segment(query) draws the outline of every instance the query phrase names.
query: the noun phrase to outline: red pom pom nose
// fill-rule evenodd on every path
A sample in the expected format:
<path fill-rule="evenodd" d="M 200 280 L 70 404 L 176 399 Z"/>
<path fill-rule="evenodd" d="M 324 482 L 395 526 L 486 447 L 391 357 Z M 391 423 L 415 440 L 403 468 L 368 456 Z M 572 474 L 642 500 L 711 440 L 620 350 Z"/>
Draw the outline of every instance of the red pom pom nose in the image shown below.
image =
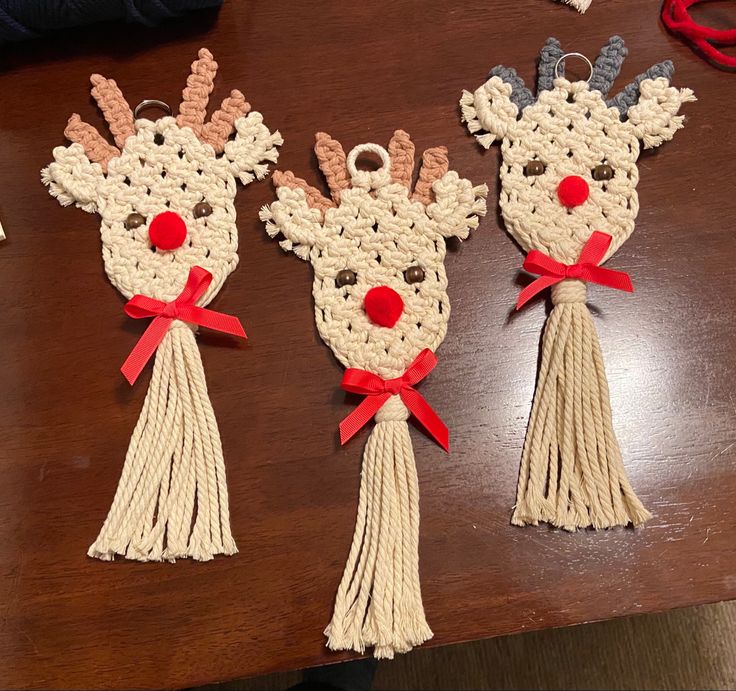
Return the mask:
<path fill-rule="evenodd" d="M 376 324 L 386 327 L 392 328 L 398 320 L 402 314 L 404 306 L 402 298 L 392 289 L 386 286 L 379 286 L 370 289 L 365 296 L 364 301 L 364 308 L 370 320 Z"/>
<path fill-rule="evenodd" d="M 176 213 L 171 211 L 167 211 L 159 214 L 154 217 L 149 226 L 149 237 L 152 244 L 156 247 L 163 250 L 173 250 L 178 248 L 184 243 L 186 236 L 186 225 L 182 218 Z"/>
<path fill-rule="evenodd" d="M 567 208 L 573 208 L 582 204 L 589 198 L 589 187 L 586 181 L 580 176 L 572 175 L 562 179 L 558 186 L 557 192 L 560 203 Z"/>

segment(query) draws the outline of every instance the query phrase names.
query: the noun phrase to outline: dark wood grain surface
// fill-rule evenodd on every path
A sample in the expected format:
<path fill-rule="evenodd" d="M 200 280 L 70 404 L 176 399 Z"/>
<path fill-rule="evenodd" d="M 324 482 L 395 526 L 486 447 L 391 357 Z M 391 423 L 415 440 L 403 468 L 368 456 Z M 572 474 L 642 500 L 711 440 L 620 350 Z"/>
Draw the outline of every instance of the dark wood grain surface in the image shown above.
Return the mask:
<path fill-rule="evenodd" d="M 149 375 L 130 388 L 117 370 L 145 325 L 125 318 L 122 300 L 102 273 L 98 217 L 57 205 L 38 181 L 72 111 L 102 128 L 103 122 L 88 94 L 88 74 L 97 71 L 116 79 L 131 102 L 158 97 L 175 104 L 192 59 L 203 44 L 212 50 L 221 66 L 214 101 L 236 86 L 284 137 L 279 166 L 316 181 L 313 133 L 324 129 L 350 147 L 369 140 L 385 145 L 395 127 L 411 132 L 418 149 L 447 144 L 452 166 L 475 182 L 490 183 L 489 214 L 467 242 L 451 248 L 447 260 L 453 314 L 438 366 L 421 388 L 452 430 L 451 456 L 414 430 L 421 488 L 421 572 L 425 605 L 436 645 L 736 597 L 736 408 L 734 342 L 736 335 L 736 191 L 735 182 L 736 75 L 716 71 L 661 29 L 654 0 L 596 0 L 585 17 L 548 0 L 454 3 L 375 0 L 337 3 L 227 2 L 221 12 L 194 15 L 154 30 L 119 25 L 90 28 L 3 50 L 0 56 L 0 217 L 8 235 L 0 254 L 0 687 L 178 687 L 339 660 L 325 648 L 323 635 L 353 531 L 364 432 L 340 449 L 336 425 L 352 408 L 339 389 L 341 368 L 314 331 L 310 265 L 284 253 L 266 235 L 256 211 L 274 197 L 270 181 L 251 185 L 236 197 L 242 261 L 212 307 L 241 316 L 251 339 L 243 346 L 203 333 L 200 347 L 226 454 L 233 529 L 241 553 L 207 563 L 148 564 L 94 561 L 84 556 L 109 508 Z M 687 126 L 674 140 L 640 159 L 640 213 L 636 230 L 610 265 L 631 274 L 637 289 L 633 295 L 593 288 L 590 293 L 611 386 L 614 423 L 633 485 L 655 517 L 644 529 L 571 534 L 509 525 L 521 449 L 533 392 L 545 305 L 541 300 L 511 318 L 522 255 L 501 227 L 496 208 L 498 150 L 483 153 L 457 120 L 460 90 L 479 86 L 490 67 L 503 61 L 531 80 L 541 42 L 553 33 L 570 49 L 593 55 L 610 34 L 623 34 L 631 50 L 619 86 L 659 59 L 675 59 L 677 85 L 693 87 L 700 101 L 685 106 Z M 736 19 L 732 2 L 712 3 L 712 13 Z"/>

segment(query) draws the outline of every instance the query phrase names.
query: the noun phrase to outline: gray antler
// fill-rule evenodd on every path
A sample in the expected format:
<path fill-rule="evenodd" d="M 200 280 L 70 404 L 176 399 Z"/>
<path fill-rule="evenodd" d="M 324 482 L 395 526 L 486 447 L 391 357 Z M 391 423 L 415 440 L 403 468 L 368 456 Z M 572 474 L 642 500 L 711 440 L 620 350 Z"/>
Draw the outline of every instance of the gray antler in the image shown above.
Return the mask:
<path fill-rule="evenodd" d="M 623 39 L 619 36 L 612 36 L 607 43 L 602 49 L 594 64 L 593 74 L 589 82 L 589 86 L 590 90 L 598 90 L 605 100 L 612 86 L 620 71 L 628 52 Z"/>
<path fill-rule="evenodd" d="M 564 53 L 560 43 L 555 37 L 549 37 L 540 52 L 538 69 L 537 94 L 539 94 L 543 91 L 552 89 L 555 76 L 555 67 Z M 559 74 L 564 76 L 564 64 L 560 64 Z"/>
<path fill-rule="evenodd" d="M 638 102 L 640 95 L 639 87 L 642 81 L 649 79 L 655 79 L 659 77 L 666 77 L 670 82 L 674 71 L 674 64 L 669 60 L 655 64 L 643 73 L 637 76 L 632 83 L 628 85 L 614 97 L 606 101 L 607 105 L 618 109 L 622 118 L 626 117 L 629 108 Z"/>
<path fill-rule="evenodd" d="M 489 76 L 496 76 L 512 86 L 512 93 L 510 99 L 517 107 L 520 115 L 524 109 L 535 102 L 535 99 L 531 92 L 526 86 L 523 80 L 517 73 L 515 69 L 506 67 L 502 65 L 498 65 L 490 71 Z"/>

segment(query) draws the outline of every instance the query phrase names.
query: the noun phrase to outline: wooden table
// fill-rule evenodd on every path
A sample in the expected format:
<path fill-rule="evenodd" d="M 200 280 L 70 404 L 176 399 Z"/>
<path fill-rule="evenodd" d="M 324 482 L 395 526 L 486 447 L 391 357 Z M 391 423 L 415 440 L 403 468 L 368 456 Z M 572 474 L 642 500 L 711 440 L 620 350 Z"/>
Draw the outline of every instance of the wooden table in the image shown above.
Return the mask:
<path fill-rule="evenodd" d="M 447 259 L 453 315 L 438 367 L 421 389 L 451 427 L 454 452 L 448 457 L 426 437 L 413 432 L 421 484 L 421 569 L 424 598 L 435 645 L 736 598 L 736 410 L 734 342 L 736 330 L 735 76 L 714 70 L 661 29 L 655 1 L 598 0 L 584 17 L 548 0 L 464 3 L 376 1 L 372 3 L 227 3 L 220 13 L 197 14 L 154 30 L 120 25 L 84 29 L 3 50 L 0 63 L 0 216 L 9 239 L 0 245 L 0 687 L 179 687 L 335 661 L 322 638 L 352 536 L 364 432 L 341 449 L 336 425 L 352 408 L 338 388 L 342 369 L 315 333 L 310 268 L 268 240 L 256 211 L 275 196 L 270 182 L 251 185 L 236 197 L 242 260 L 213 307 L 242 317 L 251 338 L 244 347 L 226 347 L 228 340 L 203 335 L 200 346 L 226 453 L 234 532 L 241 554 L 207 563 L 100 563 L 84 556 L 110 505 L 129 438 L 146 390 L 148 374 L 130 388 L 117 370 L 145 325 L 123 315 L 122 300 L 103 275 L 97 217 L 57 205 L 38 181 L 71 111 L 102 128 L 103 122 L 88 94 L 88 74 L 97 71 L 116 79 L 132 103 L 151 96 L 175 103 L 198 47 L 209 46 L 221 65 L 214 101 L 237 86 L 285 139 L 278 165 L 316 181 L 313 132 L 326 129 L 348 148 L 367 140 L 385 144 L 394 128 L 409 130 L 419 149 L 445 143 L 454 168 L 477 183 L 490 183 L 489 214 L 467 242 L 452 248 Z M 520 453 L 534 385 L 545 305 L 539 300 L 511 319 L 522 255 L 503 230 L 495 210 L 499 151 L 482 153 L 457 119 L 460 90 L 479 86 L 490 67 L 503 61 L 531 80 L 538 50 L 551 32 L 569 49 L 593 55 L 611 33 L 625 36 L 631 52 L 618 86 L 655 62 L 671 56 L 677 64 L 676 85 L 694 87 L 700 102 L 686 105 L 687 127 L 669 143 L 641 159 L 640 212 L 636 232 L 614 258 L 615 268 L 630 272 L 637 289 L 633 295 L 593 288 L 590 293 L 610 380 L 615 426 L 633 484 L 655 517 L 644 529 L 574 534 L 509 526 Z M 729 17 L 726 2 L 711 7 Z"/>

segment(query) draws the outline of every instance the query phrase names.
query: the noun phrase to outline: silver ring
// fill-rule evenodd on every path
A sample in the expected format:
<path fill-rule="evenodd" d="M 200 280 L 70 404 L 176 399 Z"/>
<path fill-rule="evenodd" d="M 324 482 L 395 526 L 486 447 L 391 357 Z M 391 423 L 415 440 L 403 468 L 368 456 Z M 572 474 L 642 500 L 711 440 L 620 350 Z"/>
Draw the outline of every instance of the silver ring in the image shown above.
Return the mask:
<path fill-rule="evenodd" d="M 134 110 L 134 119 L 138 119 L 139 113 L 143 110 L 151 108 L 157 108 L 163 110 L 168 116 L 172 116 L 172 108 L 166 103 L 157 99 L 145 99 L 136 106 Z"/>
<path fill-rule="evenodd" d="M 576 52 L 569 52 L 571 53 L 566 53 L 559 58 L 555 64 L 554 69 L 554 75 L 556 79 L 560 77 L 559 71 L 559 67 L 560 63 L 568 57 L 575 57 L 579 58 L 584 61 L 588 65 L 590 72 L 588 79 L 587 78 L 586 83 L 589 83 L 594 73 L 594 69 L 593 65 L 589 59 L 584 55 L 580 53 Z"/>

